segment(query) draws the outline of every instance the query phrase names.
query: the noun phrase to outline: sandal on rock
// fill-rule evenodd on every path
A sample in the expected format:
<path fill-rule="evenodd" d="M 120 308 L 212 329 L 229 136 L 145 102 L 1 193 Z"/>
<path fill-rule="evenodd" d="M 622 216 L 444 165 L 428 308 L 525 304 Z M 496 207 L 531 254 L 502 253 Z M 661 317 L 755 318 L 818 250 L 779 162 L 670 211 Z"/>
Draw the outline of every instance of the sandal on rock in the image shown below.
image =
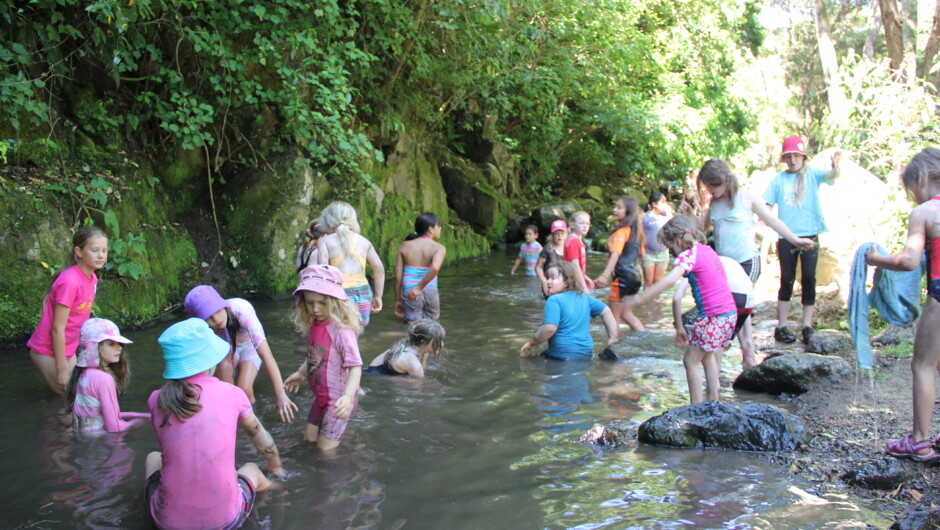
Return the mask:
<path fill-rule="evenodd" d="M 914 443 L 911 435 L 894 440 L 889 440 L 886 445 L 886 450 L 889 455 L 900 458 L 908 458 L 920 462 L 929 462 L 937 458 L 937 454 L 935 453 L 929 440 L 924 440 Z M 928 452 L 924 454 L 918 452 L 928 448 Z"/>

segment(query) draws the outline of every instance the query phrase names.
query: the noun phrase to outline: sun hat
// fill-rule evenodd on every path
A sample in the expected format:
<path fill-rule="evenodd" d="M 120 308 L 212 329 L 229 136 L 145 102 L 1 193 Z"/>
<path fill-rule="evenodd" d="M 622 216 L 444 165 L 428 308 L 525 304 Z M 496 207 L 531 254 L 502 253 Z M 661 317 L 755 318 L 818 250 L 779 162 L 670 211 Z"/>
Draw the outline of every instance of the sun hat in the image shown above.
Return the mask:
<path fill-rule="evenodd" d="M 298 285 L 293 294 L 296 295 L 302 291 L 309 291 L 336 298 L 342 300 L 349 300 L 348 296 L 342 287 L 344 279 L 343 273 L 337 267 L 329 265 L 314 265 L 303 269 L 300 273 L 300 280 Z"/>
<path fill-rule="evenodd" d="M 783 156 L 792 153 L 796 153 L 806 157 L 805 149 L 805 145 L 802 139 L 797 135 L 792 135 L 784 140 L 781 155 L 781 163 Z"/>
<path fill-rule="evenodd" d="M 132 341 L 122 336 L 117 326 L 110 320 L 98 318 L 90 318 L 82 325 L 80 333 L 80 342 L 77 354 L 76 366 L 87 368 L 96 368 L 100 364 L 98 348 L 98 344 L 106 340 L 109 340 L 123 344 L 131 344 Z"/>
<path fill-rule="evenodd" d="M 165 364 L 165 369 L 163 375 L 164 379 L 183 379 L 207 371 L 224 359 L 230 350 L 229 344 L 214 333 L 205 320 L 194 317 L 172 325 L 159 336 L 158 341 L 163 353 Z"/>
<path fill-rule="evenodd" d="M 567 232 L 568 228 L 566 222 L 561 219 L 557 219 L 551 223 L 551 228 L 550 232 L 552 233 L 556 231 L 562 230 Z"/>
<path fill-rule="evenodd" d="M 209 318 L 220 310 L 229 307 L 228 302 L 224 300 L 214 288 L 208 285 L 199 285 L 190 290 L 184 300 L 184 306 L 188 313 L 198 318 L 205 320 Z"/>

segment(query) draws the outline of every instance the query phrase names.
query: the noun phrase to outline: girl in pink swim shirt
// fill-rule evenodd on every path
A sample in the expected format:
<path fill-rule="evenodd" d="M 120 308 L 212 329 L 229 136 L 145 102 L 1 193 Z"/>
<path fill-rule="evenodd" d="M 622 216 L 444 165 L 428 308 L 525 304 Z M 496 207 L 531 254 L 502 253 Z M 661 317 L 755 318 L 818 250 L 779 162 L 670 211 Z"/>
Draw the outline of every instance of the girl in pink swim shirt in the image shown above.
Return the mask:
<path fill-rule="evenodd" d="M 42 315 L 38 325 L 27 343 L 33 363 L 37 366 L 50 389 L 56 393 L 64 396 L 76 361 L 75 354 L 78 347 L 81 326 L 89 318 L 95 300 L 97 281 L 96 271 L 105 266 L 107 258 L 108 241 L 103 231 L 95 226 L 85 226 L 74 233 L 72 250 L 62 270 L 56 275 L 49 293 L 43 303 Z"/>
<path fill-rule="evenodd" d="M 322 452 L 336 449 L 356 407 L 356 397 L 362 373 L 362 366 L 357 337 L 363 331 L 359 312 L 342 287 L 344 278 L 339 268 L 329 265 L 316 265 L 302 271 L 298 288 L 294 291 L 295 301 L 294 324 L 299 333 L 308 332 L 307 357 L 298 369 L 285 380 L 284 388 L 293 393 L 298 391 L 301 382 L 306 380 L 315 397 L 308 416 L 303 440 L 314 443 Z"/>
<path fill-rule="evenodd" d="M 124 346 L 133 342 L 122 336 L 114 323 L 105 319 L 93 318 L 86 321 L 81 328 L 81 344 L 78 350 L 76 367 L 73 371 L 66 394 L 66 410 L 73 414 L 73 429 L 83 432 L 121 432 L 139 423 L 141 418 L 151 418 L 149 413 L 121 413 L 118 404 L 118 396 L 123 394 L 130 376 L 130 367 Z"/>
<path fill-rule="evenodd" d="M 735 329 L 737 310 L 720 258 L 711 248 L 701 243 L 704 238 L 687 217 L 680 215 L 673 218 L 663 226 L 657 236 L 659 242 L 678 255 L 673 269 L 662 279 L 640 294 L 626 299 L 625 305 L 642 305 L 653 299 L 684 277 L 688 279 L 698 308 L 698 316 L 693 325 L 691 336 L 687 336 L 680 321 L 677 326 L 676 345 L 687 348 L 683 359 L 692 404 L 702 401 L 701 375 L 698 368 L 700 363 L 704 366 L 707 386 L 707 400 L 719 400 L 719 367 L 715 355 L 724 352 L 730 345 Z"/>

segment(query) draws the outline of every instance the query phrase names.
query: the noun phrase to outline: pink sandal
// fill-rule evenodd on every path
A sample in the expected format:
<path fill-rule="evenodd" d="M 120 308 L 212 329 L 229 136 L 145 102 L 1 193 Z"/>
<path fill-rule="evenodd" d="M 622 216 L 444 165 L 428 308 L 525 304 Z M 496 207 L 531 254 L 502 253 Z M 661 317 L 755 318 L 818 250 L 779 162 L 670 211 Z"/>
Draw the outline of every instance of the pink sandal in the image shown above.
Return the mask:
<path fill-rule="evenodd" d="M 937 454 L 935 453 L 929 440 L 924 440 L 914 443 L 911 435 L 894 440 L 889 440 L 886 445 L 886 450 L 889 455 L 900 458 L 908 458 L 920 462 L 929 462 L 937 459 Z M 925 449 L 929 449 L 928 453 L 922 454 L 919 452 Z"/>

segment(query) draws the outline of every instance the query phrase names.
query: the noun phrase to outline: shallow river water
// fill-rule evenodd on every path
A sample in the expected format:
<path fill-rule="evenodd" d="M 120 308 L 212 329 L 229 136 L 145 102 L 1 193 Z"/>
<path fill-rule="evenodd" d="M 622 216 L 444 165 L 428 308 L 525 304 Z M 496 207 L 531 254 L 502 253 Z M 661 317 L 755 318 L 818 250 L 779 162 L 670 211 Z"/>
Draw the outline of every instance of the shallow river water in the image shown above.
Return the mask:
<path fill-rule="evenodd" d="M 359 408 L 335 458 L 327 459 L 300 440 L 312 396 L 306 387 L 295 400 L 300 410 L 291 425 L 278 422 L 269 382 L 262 372 L 256 381 L 256 412 L 277 442 L 289 477 L 274 491 L 261 494 L 246 528 L 821 528 L 858 522 L 884 528 L 892 523 L 849 496 L 821 498 L 811 494 L 812 484 L 797 482 L 756 454 L 711 450 L 680 450 L 640 445 L 632 439 L 625 449 L 607 452 L 576 443 L 580 435 L 596 422 L 617 418 L 635 424 L 688 400 L 680 352 L 674 345 L 666 299 L 637 313 L 651 331 L 623 339 L 625 358 L 618 362 L 559 363 L 538 358 L 519 360 L 518 349 L 540 323 L 543 302 L 533 278 L 508 275 L 514 255 L 498 253 L 485 259 L 447 266 L 441 275 L 442 322 L 448 331 L 446 358 L 429 368 L 426 380 L 419 383 L 364 374 Z M 61 404 L 47 392 L 24 347 L 0 351 L 0 386 L 4 431 L 0 441 L 0 494 L 4 528 L 147 528 L 151 524 L 141 496 L 145 454 L 158 448 L 148 424 L 117 436 L 79 437 L 58 425 L 55 412 Z M 145 411 L 148 393 L 162 385 L 162 360 L 155 340 L 169 322 L 143 332 L 128 331 L 133 380 L 120 405 L 124 411 Z M 304 340 L 290 326 L 291 299 L 255 304 L 284 376 L 295 369 L 304 355 Z M 406 331 L 393 315 L 390 279 L 384 306 L 359 340 L 366 365 Z M 734 347 L 726 357 L 722 379 L 727 388 L 740 367 L 740 352 Z M 246 436 L 240 433 L 238 460 L 264 463 Z M 764 395 L 738 394 L 725 387 L 721 399 L 764 401 L 787 407 Z M 591 325 L 599 344 L 605 334 L 598 318 Z M 588 258 L 594 269 L 604 257 L 595 253 Z"/>

